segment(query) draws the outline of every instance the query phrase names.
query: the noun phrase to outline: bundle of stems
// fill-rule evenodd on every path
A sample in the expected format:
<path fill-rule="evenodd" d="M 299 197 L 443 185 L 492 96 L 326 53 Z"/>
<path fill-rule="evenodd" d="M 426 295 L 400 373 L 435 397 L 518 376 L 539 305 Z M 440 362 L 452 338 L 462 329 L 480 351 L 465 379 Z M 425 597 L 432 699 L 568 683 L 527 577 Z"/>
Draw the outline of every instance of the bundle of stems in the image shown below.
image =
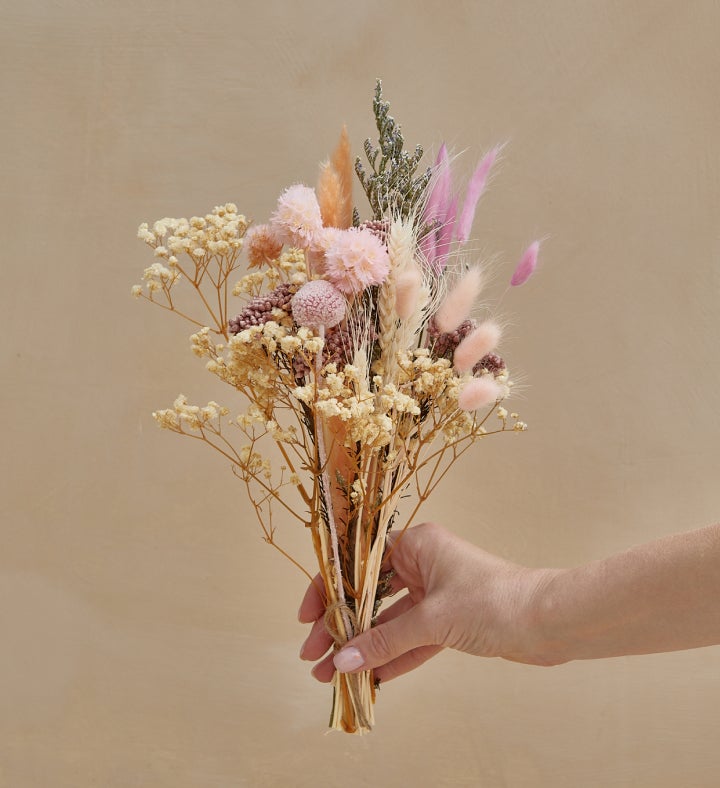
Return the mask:
<path fill-rule="evenodd" d="M 253 226 L 230 202 L 201 217 L 166 219 L 140 226 L 139 235 L 157 257 L 132 293 L 188 320 L 198 330 L 191 337 L 193 353 L 206 360 L 206 368 L 243 396 L 250 406 L 239 415 L 213 401 L 198 407 L 179 395 L 171 407 L 153 413 L 160 426 L 205 443 L 221 454 L 244 485 L 266 540 L 321 587 L 326 603 L 325 624 L 337 648 L 373 626 L 389 584 L 383 570 L 389 531 L 401 535 L 451 467 L 475 441 L 495 433 L 524 431 L 526 425 L 501 405 L 511 386 L 503 360 L 494 352 L 501 332 L 495 322 L 473 320 L 469 315 L 482 285 L 478 270 L 448 267 L 455 212 L 442 150 L 436 167 L 415 176 L 423 149 L 406 154 L 399 128 L 389 115 L 378 83 L 373 104 L 379 135 L 379 146 L 364 145 L 371 172 L 356 161 L 355 169 L 374 214 L 364 225 L 352 205 L 350 146 L 344 130 L 334 156 L 323 166 L 317 190 L 295 185 L 284 192 L 269 224 Z M 330 728 L 358 734 L 373 727 L 375 686 L 371 670 L 355 674 L 335 674 Z M 319 580 L 277 542 L 273 511 L 278 508 L 310 529 Z M 482 161 L 468 189 L 458 242 L 463 243 L 493 155 Z M 202 311 L 196 315 L 176 294 L 178 283 L 185 283 Z M 245 247 L 250 271 L 234 285 L 230 284 Z M 245 307 L 230 319 L 229 296 L 245 297 Z M 275 468 L 262 447 L 268 442 L 276 447 L 282 463 Z M 522 278 L 535 266 L 536 255 L 522 258 Z M 411 502 L 400 516 L 404 496 Z"/>

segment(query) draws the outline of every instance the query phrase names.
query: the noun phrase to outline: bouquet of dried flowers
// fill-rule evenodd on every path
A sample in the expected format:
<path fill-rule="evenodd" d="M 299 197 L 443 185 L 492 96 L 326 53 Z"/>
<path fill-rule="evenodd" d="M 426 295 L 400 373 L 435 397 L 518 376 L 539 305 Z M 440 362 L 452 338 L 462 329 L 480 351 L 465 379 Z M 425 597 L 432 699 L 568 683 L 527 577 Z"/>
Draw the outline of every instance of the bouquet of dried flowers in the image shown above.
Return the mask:
<path fill-rule="evenodd" d="M 448 151 L 443 145 L 434 166 L 418 172 L 424 150 L 406 151 L 401 129 L 389 114 L 378 80 L 373 103 L 379 143 L 365 142 L 366 165 L 358 158 L 353 167 L 369 203 L 370 215 L 364 219 L 353 205 L 351 149 L 345 129 L 333 156 L 322 166 L 316 189 L 294 184 L 283 192 L 268 223 L 252 225 L 230 202 L 201 217 L 162 220 L 140 226 L 138 236 L 153 249 L 155 258 L 132 293 L 179 315 L 198 327 L 191 338 L 193 353 L 207 360 L 207 369 L 245 397 L 250 406 L 241 413 L 212 401 L 199 407 L 180 395 L 171 407 L 152 414 L 161 427 L 204 442 L 222 455 L 245 486 L 266 540 L 312 578 L 277 542 L 273 512 L 279 509 L 309 529 L 327 604 L 325 623 L 338 645 L 372 626 L 388 585 L 382 569 L 388 531 L 402 532 L 454 462 L 475 442 L 492 434 L 523 431 L 527 426 L 501 405 L 512 389 L 504 360 L 496 353 L 502 330 L 496 320 L 471 318 L 484 276 L 480 268 L 463 263 L 462 247 L 468 242 L 475 209 L 500 148 L 491 149 L 471 176 L 461 209 L 453 189 Z M 371 670 L 357 675 L 336 674 L 330 727 L 350 732 L 366 732 L 372 727 L 375 689 Z M 524 253 L 510 283 L 521 285 L 533 271 L 539 250 L 537 241 Z M 181 282 L 203 309 L 197 316 L 177 296 Z M 245 252 L 249 271 L 236 283 L 231 281 Z M 412 501 L 401 523 L 397 504 L 404 495 Z M 245 299 L 240 311 L 230 308 L 229 295 Z M 274 466 L 264 446 L 276 446 Z"/>

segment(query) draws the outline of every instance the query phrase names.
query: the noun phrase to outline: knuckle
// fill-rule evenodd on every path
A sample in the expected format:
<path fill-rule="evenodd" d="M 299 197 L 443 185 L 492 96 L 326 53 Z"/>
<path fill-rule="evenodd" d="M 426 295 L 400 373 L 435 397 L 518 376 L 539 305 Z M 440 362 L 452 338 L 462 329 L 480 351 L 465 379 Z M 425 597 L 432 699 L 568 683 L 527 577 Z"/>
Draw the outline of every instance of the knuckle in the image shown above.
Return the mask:
<path fill-rule="evenodd" d="M 379 626 L 371 630 L 371 646 L 374 656 L 379 660 L 383 662 L 389 661 L 395 656 L 394 651 L 394 642 L 388 631 L 388 626 Z"/>

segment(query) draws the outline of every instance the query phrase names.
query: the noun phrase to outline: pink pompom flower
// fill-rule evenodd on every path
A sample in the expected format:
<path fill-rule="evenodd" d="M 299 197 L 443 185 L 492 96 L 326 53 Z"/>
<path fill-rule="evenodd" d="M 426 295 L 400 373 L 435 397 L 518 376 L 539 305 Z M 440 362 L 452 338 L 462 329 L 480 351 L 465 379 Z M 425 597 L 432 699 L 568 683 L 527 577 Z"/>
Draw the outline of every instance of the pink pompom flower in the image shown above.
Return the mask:
<path fill-rule="evenodd" d="M 322 229 L 322 219 L 320 209 L 315 192 L 312 188 L 300 184 L 296 184 L 286 189 L 279 197 L 276 209 L 271 218 L 271 227 L 278 240 L 285 244 L 299 248 L 308 248 L 313 242 L 316 236 Z"/>
<path fill-rule="evenodd" d="M 342 292 L 348 294 L 355 294 L 370 286 L 382 283 L 389 273 L 389 257 L 386 247 L 374 233 L 364 228 L 351 228 L 332 235 L 325 251 L 325 260 L 324 271 L 326 278 Z"/>

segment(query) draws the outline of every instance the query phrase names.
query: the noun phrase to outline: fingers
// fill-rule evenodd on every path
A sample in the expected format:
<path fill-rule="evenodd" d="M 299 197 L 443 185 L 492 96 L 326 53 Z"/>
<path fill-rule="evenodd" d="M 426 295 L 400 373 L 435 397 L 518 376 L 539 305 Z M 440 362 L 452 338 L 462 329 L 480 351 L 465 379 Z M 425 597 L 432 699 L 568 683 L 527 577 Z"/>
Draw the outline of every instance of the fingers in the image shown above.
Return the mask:
<path fill-rule="evenodd" d="M 323 581 L 321 575 L 317 574 L 306 591 L 298 612 L 298 620 L 302 623 L 312 623 L 324 615 L 326 605 Z"/>
<path fill-rule="evenodd" d="M 431 645 L 427 645 L 413 649 L 394 660 L 376 669 L 374 675 L 380 681 L 387 682 L 416 668 L 443 650 L 443 646 Z"/>
<path fill-rule="evenodd" d="M 413 606 L 402 614 L 363 633 L 353 639 L 334 655 L 334 666 L 341 672 L 356 672 L 381 666 L 391 662 L 406 653 L 418 647 L 432 644 L 432 637 L 429 619 L 425 616 L 423 603 Z M 401 605 L 405 601 L 400 599 L 397 605 Z"/>
<path fill-rule="evenodd" d="M 332 645 L 333 641 L 325 626 L 324 616 L 315 621 L 309 635 L 303 644 L 300 651 L 300 658 L 304 660 L 314 661 L 320 659 L 329 650 Z"/>

